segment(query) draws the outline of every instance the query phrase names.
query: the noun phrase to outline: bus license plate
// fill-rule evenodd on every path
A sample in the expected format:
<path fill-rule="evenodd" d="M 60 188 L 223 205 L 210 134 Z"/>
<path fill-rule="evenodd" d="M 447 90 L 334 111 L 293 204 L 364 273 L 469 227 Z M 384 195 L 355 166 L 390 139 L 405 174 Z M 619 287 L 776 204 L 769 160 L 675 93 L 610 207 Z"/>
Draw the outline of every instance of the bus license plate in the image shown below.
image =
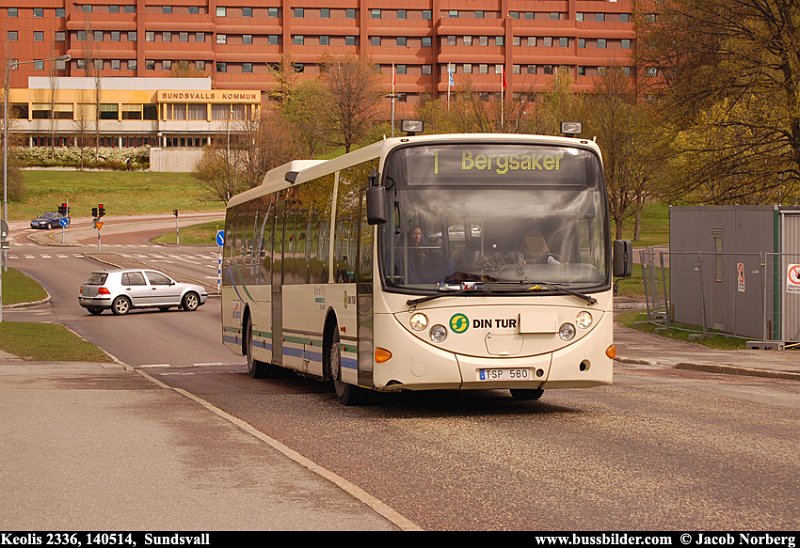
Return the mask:
<path fill-rule="evenodd" d="M 478 380 L 483 381 L 520 381 L 533 380 L 534 376 L 532 370 L 527 368 L 520 368 L 506 369 L 495 368 L 491 369 L 478 369 Z"/>

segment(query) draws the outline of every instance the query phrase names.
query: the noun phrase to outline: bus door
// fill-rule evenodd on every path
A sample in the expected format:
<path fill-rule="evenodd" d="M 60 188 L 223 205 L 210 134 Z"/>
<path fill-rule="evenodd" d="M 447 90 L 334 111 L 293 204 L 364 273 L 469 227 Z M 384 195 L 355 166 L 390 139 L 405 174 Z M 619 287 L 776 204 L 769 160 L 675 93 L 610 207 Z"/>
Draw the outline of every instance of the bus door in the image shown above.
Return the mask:
<path fill-rule="evenodd" d="M 281 191 L 275 206 L 276 220 L 273 237 L 273 261 L 271 291 L 271 309 L 272 357 L 272 362 L 279 365 L 283 365 L 282 324 L 282 290 L 285 259 L 285 253 L 289 253 L 286 238 L 285 222 L 286 204 L 286 191 Z"/>

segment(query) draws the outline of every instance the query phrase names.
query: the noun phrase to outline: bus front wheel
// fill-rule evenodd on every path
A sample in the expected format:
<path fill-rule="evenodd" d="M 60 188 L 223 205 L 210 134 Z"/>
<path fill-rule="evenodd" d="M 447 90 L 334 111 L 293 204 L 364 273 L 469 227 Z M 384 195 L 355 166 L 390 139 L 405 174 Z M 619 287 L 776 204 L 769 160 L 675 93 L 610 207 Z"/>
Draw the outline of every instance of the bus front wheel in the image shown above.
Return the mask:
<path fill-rule="evenodd" d="M 544 391 L 543 389 L 510 389 L 511 396 L 517 400 L 538 400 L 543 395 Z"/>
<path fill-rule="evenodd" d="M 338 400 L 343 404 L 347 406 L 355 406 L 365 404 L 366 396 L 366 391 L 360 387 L 346 383 L 342 381 L 341 345 L 338 328 L 334 331 L 328 354 L 328 373 L 333 382 L 336 395 Z"/>

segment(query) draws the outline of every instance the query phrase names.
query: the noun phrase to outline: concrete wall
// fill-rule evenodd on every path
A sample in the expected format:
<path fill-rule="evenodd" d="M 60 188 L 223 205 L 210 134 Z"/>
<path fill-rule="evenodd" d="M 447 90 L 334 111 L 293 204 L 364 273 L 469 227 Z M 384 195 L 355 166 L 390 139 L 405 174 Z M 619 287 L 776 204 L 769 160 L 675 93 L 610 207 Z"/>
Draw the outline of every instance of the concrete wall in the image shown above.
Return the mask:
<path fill-rule="evenodd" d="M 203 149 L 193 148 L 150 148 L 150 171 L 159 172 L 192 172 L 202 156 Z"/>

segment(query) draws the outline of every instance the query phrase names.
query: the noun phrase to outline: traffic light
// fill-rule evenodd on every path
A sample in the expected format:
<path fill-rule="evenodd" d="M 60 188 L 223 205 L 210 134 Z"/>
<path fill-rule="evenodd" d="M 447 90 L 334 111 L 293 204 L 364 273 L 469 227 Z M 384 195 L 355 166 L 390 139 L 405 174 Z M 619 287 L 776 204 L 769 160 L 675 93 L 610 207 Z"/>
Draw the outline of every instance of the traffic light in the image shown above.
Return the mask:
<path fill-rule="evenodd" d="M 178 209 L 174 209 L 173 212 L 173 214 L 177 219 L 178 215 Z"/>
<path fill-rule="evenodd" d="M 58 213 L 65 216 L 67 215 L 67 203 L 62 203 L 58 208 Z"/>
<path fill-rule="evenodd" d="M 93 207 L 92 210 L 92 217 L 95 217 L 95 219 L 98 215 L 98 209 L 97 207 Z"/>
<path fill-rule="evenodd" d="M 98 204 L 98 217 L 101 217 L 105 215 L 105 209 L 103 204 Z"/>

